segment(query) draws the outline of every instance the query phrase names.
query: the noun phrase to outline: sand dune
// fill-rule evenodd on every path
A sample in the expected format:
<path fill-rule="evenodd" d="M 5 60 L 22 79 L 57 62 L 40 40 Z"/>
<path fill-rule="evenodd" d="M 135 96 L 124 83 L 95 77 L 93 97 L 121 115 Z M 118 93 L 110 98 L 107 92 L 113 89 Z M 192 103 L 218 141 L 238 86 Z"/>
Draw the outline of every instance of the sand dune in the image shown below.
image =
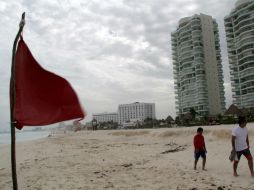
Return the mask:
<path fill-rule="evenodd" d="M 160 129 L 117 130 L 111 131 L 84 131 L 73 133 L 62 134 L 39 140 L 28 142 L 22 142 L 17 145 L 17 167 L 19 187 L 20 190 L 47 190 L 110 189 L 126 189 L 143 190 L 156 189 L 160 190 L 177 189 L 229 189 L 233 190 L 244 189 L 254 189 L 254 179 L 250 177 L 247 165 L 247 161 L 243 157 L 239 165 L 239 172 L 240 176 L 236 178 L 232 176 L 232 164 L 228 159 L 229 154 L 231 147 L 230 141 L 232 125 L 221 125 L 219 126 L 204 126 L 204 134 L 206 141 L 208 153 L 207 158 L 207 167 L 208 171 L 201 171 L 201 163 L 198 163 L 198 168 L 195 172 L 193 169 L 193 151 L 192 140 L 197 128 L 198 127 L 184 128 Z M 11 178 L 10 149 L 9 145 L 0 147 L 0 190 L 10 190 L 12 186 Z M 247 124 L 250 132 L 251 151 L 254 155 L 254 124 Z"/>

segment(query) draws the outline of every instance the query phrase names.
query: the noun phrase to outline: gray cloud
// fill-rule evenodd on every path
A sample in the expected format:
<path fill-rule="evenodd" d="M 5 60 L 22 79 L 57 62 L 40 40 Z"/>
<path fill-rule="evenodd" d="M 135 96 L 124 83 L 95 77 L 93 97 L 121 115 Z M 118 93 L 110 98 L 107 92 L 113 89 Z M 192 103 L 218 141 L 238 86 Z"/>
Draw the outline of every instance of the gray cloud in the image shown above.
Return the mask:
<path fill-rule="evenodd" d="M 231 94 L 224 28 L 223 23 L 224 16 L 229 13 L 233 6 L 234 2 L 230 0 L 221 1 L 217 0 L 210 1 L 194 0 L 147 0 L 146 2 L 129 0 L 111 0 L 107 1 L 93 0 L 86 1 L 54 0 L 11 0 L 0 2 L 0 8 L 1 24 L 0 35 L 2 37 L 0 51 L 0 79 L 1 83 L 0 90 L 0 129 L 7 127 L 9 120 L 9 97 L 8 99 L 12 43 L 17 31 L 21 13 L 26 10 L 26 25 L 24 29 L 24 37 L 34 56 L 43 67 L 66 78 L 72 84 L 88 114 L 86 121 L 90 120 L 92 113 L 108 111 L 116 111 L 118 104 L 136 102 L 156 102 L 157 118 L 164 118 L 170 114 L 175 117 L 173 74 L 171 60 L 171 44 L 170 33 L 176 29 L 179 18 L 201 13 L 212 15 L 218 22 L 219 26 L 223 59 L 223 66 L 225 78 L 225 86 L 227 98 L 227 105 L 231 103 Z"/>

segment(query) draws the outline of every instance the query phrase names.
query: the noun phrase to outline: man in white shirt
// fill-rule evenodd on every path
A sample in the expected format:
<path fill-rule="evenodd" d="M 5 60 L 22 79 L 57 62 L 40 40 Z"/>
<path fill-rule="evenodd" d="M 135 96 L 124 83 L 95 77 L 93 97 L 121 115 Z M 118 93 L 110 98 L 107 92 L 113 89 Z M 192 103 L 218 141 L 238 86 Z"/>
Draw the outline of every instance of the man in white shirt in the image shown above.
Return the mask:
<path fill-rule="evenodd" d="M 234 176 L 236 177 L 238 176 L 237 171 L 238 161 L 239 163 L 242 154 L 245 156 L 248 161 L 249 168 L 251 173 L 251 176 L 254 177 L 253 166 L 253 159 L 249 149 L 249 142 L 248 135 L 248 131 L 246 126 L 247 122 L 244 116 L 239 116 L 238 121 L 239 126 L 234 127 L 232 131 L 232 145 L 233 151 L 236 151 L 237 157 L 239 159 L 235 159 L 233 165 Z"/>

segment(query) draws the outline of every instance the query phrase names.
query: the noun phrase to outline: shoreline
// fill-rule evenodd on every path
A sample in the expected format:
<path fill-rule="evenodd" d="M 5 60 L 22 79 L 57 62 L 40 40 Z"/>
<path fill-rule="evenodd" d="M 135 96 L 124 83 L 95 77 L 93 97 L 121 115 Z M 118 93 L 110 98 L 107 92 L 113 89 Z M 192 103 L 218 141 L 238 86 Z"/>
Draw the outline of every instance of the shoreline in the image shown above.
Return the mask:
<path fill-rule="evenodd" d="M 52 133 L 49 131 L 24 131 L 20 132 L 16 132 L 16 141 L 17 143 L 21 142 L 32 141 L 38 139 L 44 138 L 48 136 L 48 135 Z M 0 136 L 0 145 L 10 145 L 11 143 L 11 133 L 1 133 Z"/>

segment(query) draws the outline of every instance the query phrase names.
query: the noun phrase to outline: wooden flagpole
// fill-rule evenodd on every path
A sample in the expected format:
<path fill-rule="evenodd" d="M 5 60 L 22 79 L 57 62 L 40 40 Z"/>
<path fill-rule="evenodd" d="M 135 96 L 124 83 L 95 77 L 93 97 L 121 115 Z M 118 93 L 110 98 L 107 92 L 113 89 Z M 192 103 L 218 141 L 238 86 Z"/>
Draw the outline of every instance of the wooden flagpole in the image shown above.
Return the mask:
<path fill-rule="evenodd" d="M 10 99 L 10 107 L 11 125 L 11 156 L 12 172 L 13 190 L 18 190 L 17 176 L 16 171 L 16 158 L 15 139 L 16 141 L 15 132 L 15 123 L 14 116 L 15 98 L 15 61 L 16 49 L 17 43 L 20 37 L 23 30 L 23 28 L 25 24 L 25 11 L 22 15 L 22 17 L 19 26 L 19 30 L 15 38 L 13 46 L 12 55 L 11 77 L 10 94 L 11 95 Z"/>

